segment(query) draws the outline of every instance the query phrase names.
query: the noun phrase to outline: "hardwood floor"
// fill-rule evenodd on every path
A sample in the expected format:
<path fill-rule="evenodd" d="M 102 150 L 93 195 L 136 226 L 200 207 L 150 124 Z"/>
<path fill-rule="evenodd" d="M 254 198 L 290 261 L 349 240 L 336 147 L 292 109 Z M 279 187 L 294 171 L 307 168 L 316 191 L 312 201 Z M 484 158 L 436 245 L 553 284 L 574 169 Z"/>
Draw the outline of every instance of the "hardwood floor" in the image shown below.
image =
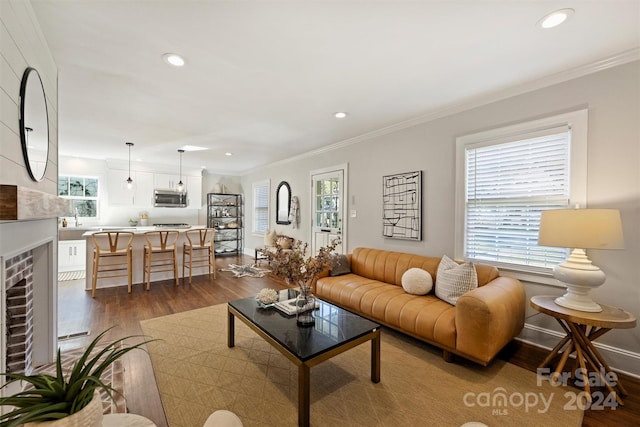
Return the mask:
<path fill-rule="evenodd" d="M 95 299 L 90 297 L 90 292 L 84 290 L 84 280 L 60 282 L 58 310 L 59 322 L 59 337 L 89 331 L 89 335 L 59 341 L 62 350 L 81 347 L 87 344 L 98 334 L 108 328 L 113 327 L 107 338 L 116 339 L 123 336 L 141 334 L 139 321 L 147 319 L 222 303 L 235 299 L 252 296 L 265 287 L 280 289 L 287 288 L 282 282 L 267 276 L 263 278 L 235 278 L 229 272 L 218 272 L 217 279 L 213 280 L 207 276 L 194 276 L 192 286 L 185 281 L 176 287 L 171 280 L 152 283 L 150 291 L 145 291 L 142 284 L 134 285 L 132 293 L 128 295 L 126 286 L 122 287 L 97 290 Z M 159 427 L 167 426 L 149 357 L 145 352 L 138 351 L 127 354 L 125 361 L 125 394 L 130 412 L 140 414 L 150 419 Z M 633 378 L 621 377 L 629 394 L 624 400 L 625 405 L 613 410 L 586 410 L 583 426 L 589 427 L 615 425 L 626 426 L 636 426 L 640 411 L 640 381 Z M 514 364 L 535 372 L 537 365 L 546 357 L 546 350 L 518 342 L 514 342 L 501 353 L 500 357 Z M 218 268 L 231 264 L 246 264 L 252 262 L 254 258 L 247 256 L 216 258 Z"/>

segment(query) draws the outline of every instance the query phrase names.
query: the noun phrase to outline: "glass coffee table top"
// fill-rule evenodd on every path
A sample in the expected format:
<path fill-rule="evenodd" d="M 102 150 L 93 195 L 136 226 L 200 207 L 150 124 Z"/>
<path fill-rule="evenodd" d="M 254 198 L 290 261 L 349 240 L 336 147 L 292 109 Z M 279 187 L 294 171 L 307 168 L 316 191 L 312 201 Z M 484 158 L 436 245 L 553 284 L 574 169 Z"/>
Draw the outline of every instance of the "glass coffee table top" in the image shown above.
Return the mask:
<path fill-rule="evenodd" d="M 254 297 L 230 301 L 228 304 L 273 339 L 302 361 L 313 358 L 336 347 L 365 335 L 380 327 L 380 325 L 351 312 L 321 300 L 317 300 L 318 306 L 314 313 L 316 321 L 314 326 L 305 327 L 297 325 L 295 315 L 291 316 L 286 315 L 274 307 L 262 308 L 255 299 Z M 295 297 L 295 289 L 280 291 L 280 301 Z"/>

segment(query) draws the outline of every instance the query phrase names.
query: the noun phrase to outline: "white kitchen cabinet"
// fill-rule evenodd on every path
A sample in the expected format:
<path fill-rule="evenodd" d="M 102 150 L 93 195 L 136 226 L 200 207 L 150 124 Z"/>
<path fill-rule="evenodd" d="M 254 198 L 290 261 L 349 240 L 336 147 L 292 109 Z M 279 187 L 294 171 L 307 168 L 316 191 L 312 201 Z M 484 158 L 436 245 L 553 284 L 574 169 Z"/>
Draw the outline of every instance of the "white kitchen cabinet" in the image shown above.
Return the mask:
<path fill-rule="evenodd" d="M 200 209 L 202 206 L 202 177 L 196 176 L 187 176 L 187 184 L 188 208 L 196 209 Z"/>
<path fill-rule="evenodd" d="M 132 171 L 130 175 L 128 170 L 122 170 L 110 169 L 108 172 L 108 198 L 110 206 L 134 206 L 147 208 L 152 206 L 153 202 L 154 174 L 146 172 Z M 130 176 L 133 181 L 131 190 L 128 188 L 126 180 Z"/>
<path fill-rule="evenodd" d="M 134 183 L 131 189 L 128 188 L 126 180 L 129 176 L 129 172 L 126 170 L 120 170 L 110 169 L 108 172 L 107 184 L 108 188 L 108 200 L 110 206 L 133 206 L 135 195 L 135 187 L 136 181 L 135 176 L 135 172 L 131 172 Z"/>
<path fill-rule="evenodd" d="M 61 272 L 86 270 L 86 240 L 66 240 L 64 241 L 59 241 L 58 246 L 58 271 Z"/>
<path fill-rule="evenodd" d="M 154 173 L 136 171 L 135 186 L 134 206 L 145 208 L 149 208 L 153 206 L 154 177 Z"/>
<path fill-rule="evenodd" d="M 154 188 L 159 189 L 168 189 L 176 191 L 178 190 L 178 184 L 181 179 L 179 175 L 155 173 L 154 176 Z M 186 176 L 182 178 L 184 184 L 186 180 Z"/>

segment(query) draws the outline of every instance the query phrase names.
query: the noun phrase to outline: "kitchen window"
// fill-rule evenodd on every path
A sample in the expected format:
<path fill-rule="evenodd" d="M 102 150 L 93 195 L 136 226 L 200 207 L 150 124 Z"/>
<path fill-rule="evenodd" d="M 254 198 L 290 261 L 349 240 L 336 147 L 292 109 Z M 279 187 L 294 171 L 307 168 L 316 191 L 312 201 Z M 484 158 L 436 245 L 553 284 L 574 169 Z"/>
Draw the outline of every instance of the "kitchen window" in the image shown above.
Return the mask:
<path fill-rule="evenodd" d="M 529 280 L 528 274 L 550 276 L 553 267 L 565 259 L 568 249 L 537 246 L 540 213 L 544 210 L 566 208 L 575 204 L 583 204 L 586 199 L 586 156 L 587 110 L 575 112 L 458 138 L 457 143 L 456 224 L 456 258 L 490 264 L 515 272 L 515 276 Z"/>
<path fill-rule="evenodd" d="M 77 211 L 78 217 L 95 218 L 98 216 L 98 197 L 99 181 L 97 177 L 73 176 L 59 176 L 58 183 L 58 195 L 72 200 L 73 213 Z"/>
<path fill-rule="evenodd" d="M 258 234 L 264 234 L 267 232 L 269 225 L 269 211 L 270 189 L 270 180 L 266 180 L 254 183 L 252 187 L 253 191 L 253 233 Z"/>

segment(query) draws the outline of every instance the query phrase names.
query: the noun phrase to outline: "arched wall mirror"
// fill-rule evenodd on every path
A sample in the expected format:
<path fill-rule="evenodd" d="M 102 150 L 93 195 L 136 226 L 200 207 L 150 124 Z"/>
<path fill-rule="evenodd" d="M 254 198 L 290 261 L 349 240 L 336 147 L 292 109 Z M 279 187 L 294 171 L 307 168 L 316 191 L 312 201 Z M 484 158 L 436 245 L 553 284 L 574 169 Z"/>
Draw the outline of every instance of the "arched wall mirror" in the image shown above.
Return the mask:
<path fill-rule="evenodd" d="M 290 224 L 289 216 L 291 204 L 291 192 L 290 185 L 285 181 L 281 181 L 278 185 L 276 193 L 276 223 L 286 225 Z"/>
<path fill-rule="evenodd" d="M 20 121 L 20 134 L 24 159 L 31 178 L 35 181 L 40 181 L 44 176 L 47 164 L 49 148 L 49 136 L 48 115 L 44 88 L 40 76 L 36 69 L 30 67 L 25 70 L 22 80 L 20 91 L 21 102 Z"/>

